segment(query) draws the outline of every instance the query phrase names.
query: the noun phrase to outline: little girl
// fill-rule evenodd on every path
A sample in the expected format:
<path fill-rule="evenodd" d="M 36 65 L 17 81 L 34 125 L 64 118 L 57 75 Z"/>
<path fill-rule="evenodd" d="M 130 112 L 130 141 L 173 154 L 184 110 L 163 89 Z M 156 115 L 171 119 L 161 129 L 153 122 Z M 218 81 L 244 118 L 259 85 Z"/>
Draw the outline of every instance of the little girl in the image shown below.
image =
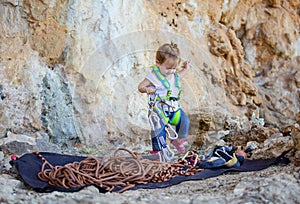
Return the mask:
<path fill-rule="evenodd" d="M 152 70 L 140 84 L 139 83 L 138 90 L 142 93 L 146 93 L 150 95 L 150 102 L 155 102 L 159 101 L 156 106 L 156 113 L 159 114 L 162 121 L 156 125 L 155 130 L 151 129 L 152 146 L 153 150 L 150 154 L 156 154 L 162 150 L 162 137 L 166 142 L 166 123 L 175 126 L 178 139 L 171 140 L 171 144 L 173 144 L 180 153 L 186 153 L 188 145 L 187 140 L 190 121 L 189 119 L 179 105 L 179 100 L 181 96 L 181 86 L 180 79 L 187 70 L 188 68 L 188 61 L 184 62 L 181 71 L 175 71 L 180 62 L 180 52 L 176 44 L 172 43 L 168 44 L 168 43 L 159 47 L 156 53 L 156 63 L 152 66 Z"/>

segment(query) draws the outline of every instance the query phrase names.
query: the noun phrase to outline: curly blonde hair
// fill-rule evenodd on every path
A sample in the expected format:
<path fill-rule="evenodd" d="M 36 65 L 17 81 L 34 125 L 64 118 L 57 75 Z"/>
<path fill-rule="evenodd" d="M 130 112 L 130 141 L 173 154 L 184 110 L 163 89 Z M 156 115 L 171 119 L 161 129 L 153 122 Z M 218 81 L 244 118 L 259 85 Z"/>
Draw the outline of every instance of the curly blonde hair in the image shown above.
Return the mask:
<path fill-rule="evenodd" d="M 169 43 L 164 44 L 158 48 L 158 49 L 156 53 L 156 61 L 161 64 L 162 64 L 166 61 L 171 64 L 175 66 L 177 66 L 180 62 L 180 51 L 176 43 L 175 45 L 172 41 L 169 45 Z"/>

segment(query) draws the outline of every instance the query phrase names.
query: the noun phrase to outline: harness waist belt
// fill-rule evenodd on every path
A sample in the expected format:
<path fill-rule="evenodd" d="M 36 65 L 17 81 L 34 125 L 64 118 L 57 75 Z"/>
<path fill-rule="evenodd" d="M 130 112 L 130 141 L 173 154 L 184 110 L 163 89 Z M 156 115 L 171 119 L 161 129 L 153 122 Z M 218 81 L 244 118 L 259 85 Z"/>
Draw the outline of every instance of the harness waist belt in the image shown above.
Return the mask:
<path fill-rule="evenodd" d="M 163 102 L 167 101 L 167 98 L 166 100 L 167 97 L 161 97 L 154 99 L 149 99 L 152 101 L 159 101 Z M 169 97 L 168 96 L 168 101 L 179 101 L 179 98 L 177 97 Z"/>
<path fill-rule="evenodd" d="M 178 101 L 178 98 L 176 97 L 170 97 L 169 100 L 172 101 Z"/>

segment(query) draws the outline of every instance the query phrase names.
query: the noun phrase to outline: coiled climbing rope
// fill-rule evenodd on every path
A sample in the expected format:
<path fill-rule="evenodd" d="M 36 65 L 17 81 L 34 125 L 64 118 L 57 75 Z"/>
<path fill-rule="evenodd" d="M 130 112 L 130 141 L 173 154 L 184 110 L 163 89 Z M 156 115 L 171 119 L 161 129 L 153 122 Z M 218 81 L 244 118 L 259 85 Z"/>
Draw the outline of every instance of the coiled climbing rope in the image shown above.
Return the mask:
<path fill-rule="evenodd" d="M 178 162 L 173 163 L 167 162 L 162 162 L 145 159 L 129 150 L 125 148 L 119 148 L 114 153 L 114 157 L 110 158 L 99 158 L 90 156 L 79 162 L 70 163 L 63 166 L 54 166 L 51 164 L 38 152 L 35 153 L 42 159 L 43 163 L 41 170 L 38 174 L 39 179 L 51 185 L 65 188 L 80 187 L 90 185 L 96 185 L 107 191 L 113 191 L 116 186 L 123 187 L 118 192 L 123 192 L 139 184 L 146 184 L 152 182 L 161 182 L 169 180 L 175 176 L 182 175 L 192 175 L 202 170 L 201 169 L 192 167 L 194 165 L 189 165 Z M 122 151 L 128 152 L 124 155 L 117 155 Z"/>

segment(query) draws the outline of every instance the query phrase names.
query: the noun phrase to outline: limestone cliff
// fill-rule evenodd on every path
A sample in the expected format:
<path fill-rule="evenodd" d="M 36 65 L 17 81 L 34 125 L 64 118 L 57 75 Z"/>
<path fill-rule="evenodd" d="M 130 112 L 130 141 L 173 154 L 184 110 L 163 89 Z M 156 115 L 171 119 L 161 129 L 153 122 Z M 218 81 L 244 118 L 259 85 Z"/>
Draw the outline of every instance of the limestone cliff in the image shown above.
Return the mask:
<path fill-rule="evenodd" d="M 147 96 L 137 92 L 137 85 L 145 76 L 154 62 L 155 49 L 163 43 L 172 41 L 177 43 L 181 51 L 183 60 L 191 60 L 191 70 L 183 80 L 184 97 L 181 103 L 192 121 L 190 132 L 194 142 L 208 132 L 224 130 L 228 121 L 237 121 L 241 127 L 250 120 L 253 113 L 259 118 L 263 118 L 266 126 L 281 129 L 289 125 L 299 124 L 299 116 L 300 64 L 300 4 L 298 0 L 282 1 L 278 0 L 224 1 L 219 0 L 205 1 L 184 0 L 172 1 L 138 1 L 134 4 L 128 0 L 85 1 L 39 0 L 5 0 L 0 2 L 1 37 L 0 58 L 1 92 L 0 137 L 2 145 L 10 135 L 26 135 L 33 138 L 42 138 L 61 147 L 70 148 L 80 143 L 105 149 L 118 145 L 125 145 L 134 149 L 147 149 L 149 145 L 149 125 L 147 119 Z M 42 145 L 33 148 L 44 148 Z"/>

